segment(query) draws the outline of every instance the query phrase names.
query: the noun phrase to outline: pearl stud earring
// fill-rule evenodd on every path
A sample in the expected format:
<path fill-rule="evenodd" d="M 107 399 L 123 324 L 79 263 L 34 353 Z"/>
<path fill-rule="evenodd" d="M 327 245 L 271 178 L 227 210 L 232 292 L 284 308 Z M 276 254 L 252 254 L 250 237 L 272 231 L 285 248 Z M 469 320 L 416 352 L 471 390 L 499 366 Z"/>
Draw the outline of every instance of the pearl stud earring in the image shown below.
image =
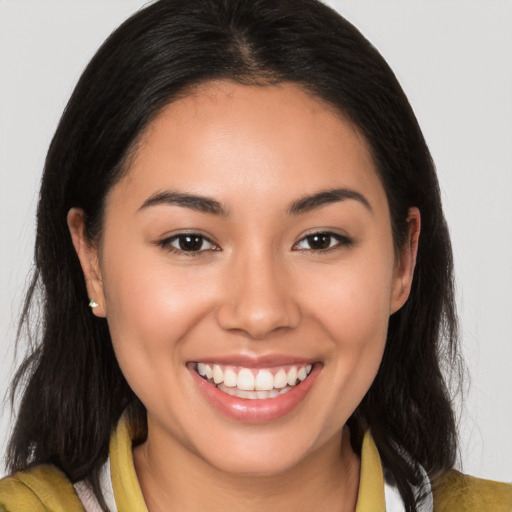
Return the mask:
<path fill-rule="evenodd" d="M 98 307 L 100 305 L 92 299 L 91 300 L 90 298 L 88 306 L 89 304 L 89 306 L 92 310 Z"/>

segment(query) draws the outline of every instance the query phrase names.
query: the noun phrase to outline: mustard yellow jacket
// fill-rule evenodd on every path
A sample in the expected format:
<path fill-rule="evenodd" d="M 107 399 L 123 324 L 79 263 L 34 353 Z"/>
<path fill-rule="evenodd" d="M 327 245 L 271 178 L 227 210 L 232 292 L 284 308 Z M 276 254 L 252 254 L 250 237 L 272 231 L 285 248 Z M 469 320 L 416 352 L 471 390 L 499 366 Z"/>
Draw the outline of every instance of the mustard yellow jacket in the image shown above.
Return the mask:
<path fill-rule="evenodd" d="M 73 485 L 61 471 L 50 465 L 41 465 L 24 472 L 20 472 L 0 480 L 0 512 L 84 512 L 84 508 Z M 433 491 L 433 512 L 512 512 L 512 485 L 467 476 L 455 471 L 450 471 Z M 109 452 L 112 487 L 118 512 L 148 512 L 137 480 L 132 457 L 132 434 L 127 419 L 123 417 L 111 439 Z M 363 442 L 361 457 L 361 471 L 359 493 L 356 512 L 386 512 L 383 473 L 379 455 L 371 435 L 367 434 Z"/>

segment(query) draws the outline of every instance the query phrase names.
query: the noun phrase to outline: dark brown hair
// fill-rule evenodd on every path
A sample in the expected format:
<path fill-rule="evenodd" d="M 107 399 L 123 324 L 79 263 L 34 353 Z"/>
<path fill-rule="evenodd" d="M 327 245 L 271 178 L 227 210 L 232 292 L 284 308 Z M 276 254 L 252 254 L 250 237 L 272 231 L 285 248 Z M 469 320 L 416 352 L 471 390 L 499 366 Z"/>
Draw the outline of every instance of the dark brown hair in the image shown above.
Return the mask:
<path fill-rule="evenodd" d="M 395 76 L 377 50 L 346 19 L 316 0 L 161 0 L 136 13 L 109 37 L 84 71 L 63 114 L 47 155 L 38 207 L 34 278 L 28 293 L 20 325 L 29 329 L 30 309 L 41 307 L 41 322 L 36 327 L 35 340 L 13 383 L 13 395 L 22 397 L 8 452 L 9 469 L 14 471 L 39 463 L 54 463 L 74 482 L 86 478 L 100 497 L 98 474 L 108 455 L 109 438 L 123 410 L 130 406 L 133 416 L 143 423 L 146 411 L 125 380 L 116 361 L 106 321 L 90 314 L 83 275 L 69 235 L 65 217 L 72 206 L 85 210 L 88 236 L 93 239 L 101 235 L 103 206 L 107 192 L 119 178 L 141 132 L 163 107 L 192 86 L 215 78 L 262 85 L 291 81 L 340 110 L 367 139 L 389 201 L 395 245 L 400 248 L 406 237 L 408 208 L 415 206 L 421 210 L 422 228 L 412 292 L 405 306 L 390 318 L 387 343 L 382 363 L 374 383 L 349 421 L 356 449 L 361 430 L 370 427 L 387 471 L 395 480 L 408 512 L 415 511 L 420 498 L 413 493 L 413 486 L 419 482 L 418 463 L 433 477 L 453 466 L 456 452 L 456 431 L 450 398 L 442 370 L 457 367 L 457 342 L 452 273 L 452 253 L 433 162 L 413 112 Z"/>

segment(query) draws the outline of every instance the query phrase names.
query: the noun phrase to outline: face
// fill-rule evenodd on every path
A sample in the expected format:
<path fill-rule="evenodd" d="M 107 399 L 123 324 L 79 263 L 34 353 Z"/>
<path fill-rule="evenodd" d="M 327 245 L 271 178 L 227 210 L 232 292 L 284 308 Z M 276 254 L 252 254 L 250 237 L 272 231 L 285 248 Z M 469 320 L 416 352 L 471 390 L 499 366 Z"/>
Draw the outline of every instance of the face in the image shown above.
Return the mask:
<path fill-rule="evenodd" d="M 90 296 L 100 304 L 94 313 L 107 318 L 116 355 L 128 382 L 148 410 L 149 440 L 198 458 L 223 471 L 247 474 L 272 474 L 294 467 L 337 438 L 374 379 L 383 355 L 389 316 L 406 301 L 414 265 L 414 243 L 397 255 L 394 249 L 387 199 L 365 141 L 352 125 L 325 104 L 290 84 L 256 87 L 216 81 L 167 106 L 147 129 L 127 173 L 112 189 L 107 197 L 102 238 L 98 245 L 89 244 L 83 236 L 82 216 L 78 210 L 71 210 L 68 221 L 86 277 Z M 420 217 L 410 210 L 411 241 L 417 238 Z"/>

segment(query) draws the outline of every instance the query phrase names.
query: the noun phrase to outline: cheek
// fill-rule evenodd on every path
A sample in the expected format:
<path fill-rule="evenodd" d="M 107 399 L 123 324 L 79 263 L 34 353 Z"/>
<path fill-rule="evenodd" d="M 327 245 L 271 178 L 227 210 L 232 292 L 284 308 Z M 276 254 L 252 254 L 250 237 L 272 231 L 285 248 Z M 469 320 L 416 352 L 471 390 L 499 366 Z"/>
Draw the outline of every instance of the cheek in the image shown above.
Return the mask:
<path fill-rule="evenodd" d="M 364 345 L 373 341 L 385 338 L 389 316 L 392 290 L 393 268 L 392 258 L 388 261 L 364 255 L 356 261 L 324 273 L 313 282 L 304 285 L 309 290 L 305 293 L 309 298 L 309 303 L 322 323 L 330 332 L 333 339 L 351 345 Z"/>
<path fill-rule="evenodd" d="M 108 310 L 107 318 L 115 353 L 120 367 L 129 385 L 148 410 L 161 411 L 171 406 L 170 413 L 188 411 L 189 403 L 183 397 L 181 382 L 188 377 L 184 363 L 190 333 L 195 332 L 199 319 L 209 311 L 211 291 L 202 288 L 203 293 L 198 293 L 197 283 L 204 278 L 196 272 L 197 280 L 191 281 L 191 273 L 174 268 L 170 269 L 165 254 L 162 258 L 148 259 L 147 253 L 132 251 L 129 258 L 116 258 L 105 262 L 105 269 L 108 279 L 104 284 Z M 180 425 L 179 417 L 174 417 L 173 424 Z"/>
<path fill-rule="evenodd" d="M 308 302 L 316 320 L 327 332 L 327 337 L 330 341 L 332 350 L 326 364 L 329 368 L 329 376 L 331 388 L 334 392 L 333 403 L 325 404 L 326 408 L 336 405 L 339 415 L 333 418 L 333 426 L 343 421 L 355 410 L 371 385 L 378 370 L 386 343 L 393 274 L 393 262 L 392 258 L 385 262 L 371 257 L 365 258 L 361 256 L 357 263 L 352 262 L 344 268 L 337 268 L 332 274 L 325 272 L 320 280 L 316 280 L 315 286 L 309 285 Z"/>
<path fill-rule="evenodd" d="M 180 358 L 180 340 L 195 324 L 197 320 L 208 308 L 210 292 L 203 287 L 202 293 L 198 293 L 197 282 L 203 280 L 199 275 L 192 283 L 190 271 L 170 268 L 165 254 L 148 257 L 148 249 L 139 251 L 135 250 L 130 252 L 129 257 L 113 257 L 104 261 L 104 275 L 108 276 L 104 283 L 105 294 L 107 303 L 107 318 L 115 351 L 123 371 L 129 371 L 130 367 L 136 365 L 139 369 L 155 366 L 155 359 L 167 360 Z"/>

